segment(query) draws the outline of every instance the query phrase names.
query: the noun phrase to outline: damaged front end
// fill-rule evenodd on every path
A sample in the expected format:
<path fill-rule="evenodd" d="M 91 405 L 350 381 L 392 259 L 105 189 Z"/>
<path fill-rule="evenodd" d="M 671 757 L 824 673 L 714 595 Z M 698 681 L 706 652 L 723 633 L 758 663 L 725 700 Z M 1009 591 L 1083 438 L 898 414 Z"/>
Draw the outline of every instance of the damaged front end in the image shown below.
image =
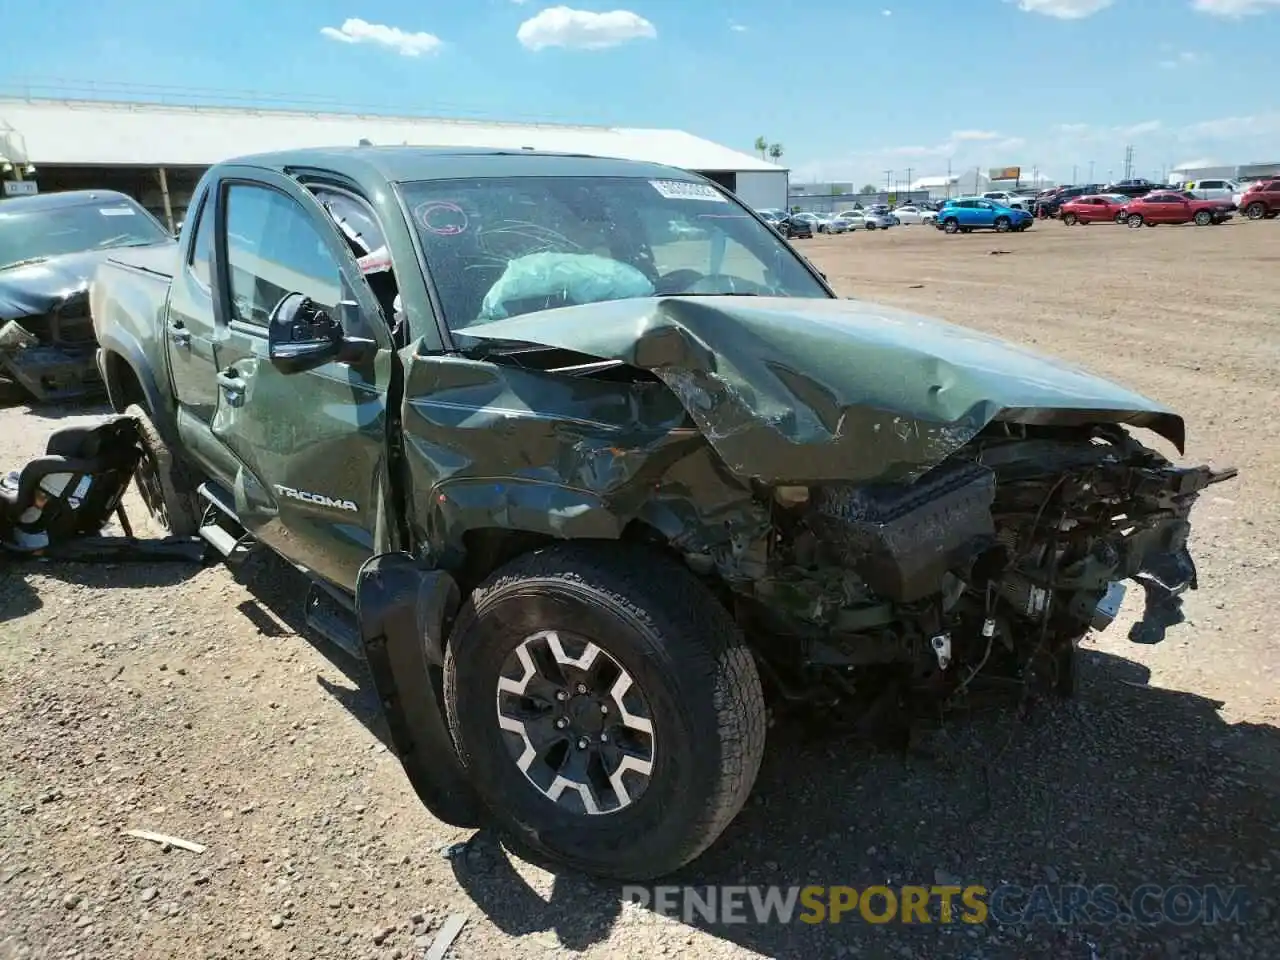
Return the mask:
<path fill-rule="evenodd" d="M 592 500 L 620 515 L 589 536 L 607 536 L 640 519 L 718 588 L 751 639 L 763 672 L 783 698 L 807 704 L 846 705 L 907 690 L 944 698 L 988 678 L 1059 692 L 1072 688 L 1075 644 L 1092 629 L 1105 629 L 1119 613 L 1126 579 L 1142 586 L 1146 604 L 1129 638 L 1155 644 L 1181 616 L 1181 593 L 1196 586 L 1196 570 L 1187 546 L 1191 510 L 1203 488 L 1234 476 L 1236 471 L 1179 467 L 1129 434 L 1130 426 L 1151 429 L 1182 451 L 1185 429 L 1181 418 L 1144 397 L 1075 368 L 967 330 L 882 307 L 848 301 L 741 300 L 707 297 L 606 303 L 469 326 L 455 333 L 498 365 L 539 366 L 537 350 L 503 352 L 522 342 L 613 362 L 612 378 L 629 369 L 661 382 L 689 415 L 680 432 L 694 425 L 724 471 L 684 471 L 689 458 L 639 471 L 646 488 L 599 489 Z M 639 396 L 659 385 L 639 377 L 627 390 Z M 576 430 L 562 421 L 561 443 Z"/>
<path fill-rule="evenodd" d="M 88 306 L 87 289 L 79 288 L 37 305 L 41 308 L 0 321 L 0 378 L 10 379 L 32 397 L 41 402 L 59 402 L 78 399 L 99 393 L 104 388 L 95 360 L 96 342 Z"/>
<path fill-rule="evenodd" d="M 1235 471 L 1177 467 L 1115 425 L 1056 427 L 996 423 L 911 485 L 830 485 L 776 488 L 770 575 L 739 601 L 739 612 L 757 638 L 778 685 L 797 699 L 835 702 L 868 692 L 858 688 L 858 668 L 894 666 L 911 688 L 945 695 L 970 685 L 976 678 L 1013 680 L 1043 692 L 1071 690 L 1074 645 L 1089 631 L 1106 629 L 1115 618 L 1126 593 L 1123 581 L 1133 579 L 1145 590 L 1145 606 L 1128 636 L 1137 643 L 1159 643 L 1168 627 L 1181 621 L 1181 593 L 1197 587 L 1195 566 L 1187 547 L 1190 511 L 1203 488 L 1234 476 Z"/>

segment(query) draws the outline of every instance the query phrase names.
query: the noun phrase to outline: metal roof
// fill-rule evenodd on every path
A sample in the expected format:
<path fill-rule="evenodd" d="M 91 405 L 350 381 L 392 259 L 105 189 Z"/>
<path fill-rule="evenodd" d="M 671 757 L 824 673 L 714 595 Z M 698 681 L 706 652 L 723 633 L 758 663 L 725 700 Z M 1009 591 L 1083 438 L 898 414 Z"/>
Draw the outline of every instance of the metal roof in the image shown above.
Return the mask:
<path fill-rule="evenodd" d="M 231 157 L 230 162 L 282 171 L 318 168 L 348 176 L 376 191 L 384 181 L 403 182 L 478 177 L 487 178 L 541 176 L 639 177 L 651 179 L 694 179 L 698 176 L 681 168 L 636 161 L 558 153 L 490 148 L 454 148 L 374 145 L 313 148 Z"/>
<path fill-rule="evenodd" d="M 0 153 L 15 162 L 54 165 L 207 166 L 233 156 L 370 141 L 374 144 L 543 150 L 652 162 L 698 171 L 756 171 L 783 172 L 785 168 L 677 130 L 517 123 L 315 112 L 83 100 L 0 98 Z"/>

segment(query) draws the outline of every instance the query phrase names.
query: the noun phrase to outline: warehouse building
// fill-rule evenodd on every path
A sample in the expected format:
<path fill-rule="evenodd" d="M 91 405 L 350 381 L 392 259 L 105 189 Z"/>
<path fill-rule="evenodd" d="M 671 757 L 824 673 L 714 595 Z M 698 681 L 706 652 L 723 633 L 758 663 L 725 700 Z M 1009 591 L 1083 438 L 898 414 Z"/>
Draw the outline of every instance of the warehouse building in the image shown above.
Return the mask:
<path fill-rule="evenodd" d="M 757 209 L 785 206 L 788 194 L 788 169 L 677 130 L 621 128 L 559 124 L 506 123 L 417 117 L 83 100 L 0 98 L 0 176 L 7 194 L 91 188 L 119 190 L 133 196 L 171 226 L 180 222 L 198 179 L 208 166 L 234 156 L 305 147 L 371 144 L 547 150 L 660 163 L 700 173 L 717 182 Z"/>

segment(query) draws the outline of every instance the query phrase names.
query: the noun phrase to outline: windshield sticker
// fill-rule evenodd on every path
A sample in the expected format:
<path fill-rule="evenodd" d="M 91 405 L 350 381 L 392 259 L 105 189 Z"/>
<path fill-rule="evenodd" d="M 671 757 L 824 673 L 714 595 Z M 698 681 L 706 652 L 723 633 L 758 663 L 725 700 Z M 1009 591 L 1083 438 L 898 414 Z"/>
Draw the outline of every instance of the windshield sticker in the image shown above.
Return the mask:
<path fill-rule="evenodd" d="M 455 203 L 447 201 L 431 201 L 419 205 L 414 212 L 415 218 L 422 228 L 430 233 L 440 236 L 456 236 L 465 232 L 469 224 L 468 218 L 462 207 Z"/>
<path fill-rule="evenodd" d="M 126 206 L 117 206 L 119 207 L 99 208 L 100 215 L 107 216 L 131 216 L 135 215 L 135 211 L 131 208 Z"/>
<path fill-rule="evenodd" d="M 709 185 L 682 181 L 664 180 L 649 181 L 656 191 L 666 199 L 679 200 L 695 200 L 727 203 L 726 197 Z"/>
<path fill-rule="evenodd" d="M 376 250 L 358 258 L 357 263 L 362 274 L 366 275 L 389 271 L 392 267 L 391 259 L 386 246 L 382 246 Z"/>

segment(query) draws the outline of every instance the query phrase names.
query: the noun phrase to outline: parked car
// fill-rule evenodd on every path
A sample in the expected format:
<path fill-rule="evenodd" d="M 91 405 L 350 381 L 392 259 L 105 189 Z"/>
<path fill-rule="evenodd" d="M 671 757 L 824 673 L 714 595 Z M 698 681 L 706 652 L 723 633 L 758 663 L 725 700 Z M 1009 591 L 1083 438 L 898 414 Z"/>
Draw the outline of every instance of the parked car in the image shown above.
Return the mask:
<path fill-rule="evenodd" d="M 1115 182 L 1107 185 L 1099 192 L 1113 194 L 1120 194 L 1134 198 L 1142 196 L 1154 190 L 1167 190 L 1169 185 L 1155 183 L 1143 178 L 1133 178 Z"/>
<path fill-rule="evenodd" d="M 1243 191 L 1242 185 L 1236 180 L 1220 178 L 1216 179 L 1204 179 L 1196 181 L 1185 181 L 1175 186 L 1178 190 L 1190 192 L 1196 199 L 1224 201 L 1236 203 L 1235 196 Z"/>
<path fill-rule="evenodd" d="M 836 214 L 828 214 L 822 216 L 819 222 L 819 232 L 831 234 L 841 234 L 849 231 L 850 227 L 850 222 L 845 218 Z"/>
<path fill-rule="evenodd" d="M 1133 227 L 1194 223 L 1199 226 L 1223 223 L 1232 218 L 1234 205 L 1220 201 L 1202 200 L 1172 191 L 1157 191 L 1129 201 L 1124 210 L 1128 226 Z"/>
<path fill-rule="evenodd" d="M 906 224 L 933 223 L 938 216 L 935 211 L 925 209 L 915 204 L 909 204 L 894 209 L 893 214 L 898 218 L 900 223 Z"/>
<path fill-rule="evenodd" d="M 1238 208 L 1248 219 L 1255 220 L 1280 216 L 1280 178 L 1255 182 L 1243 191 L 1237 203 Z"/>
<path fill-rule="evenodd" d="M 1085 224 L 1097 222 L 1107 222 L 1124 223 L 1127 217 L 1126 205 L 1130 202 L 1130 198 L 1117 194 L 1101 194 L 1076 197 L 1062 204 L 1058 214 L 1062 223 L 1069 226 L 1078 223 Z"/>
<path fill-rule="evenodd" d="M 982 197 L 967 197 L 950 200 L 939 212 L 935 226 L 949 234 L 968 233 L 976 229 L 993 229 L 999 232 L 1024 231 L 1032 225 L 1033 217 L 1026 211 L 1007 207 Z"/>
<path fill-rule="evenodd" d="M 779 232 L 787 239 L 812 239 L 814 235 L 814 221 L 804 214 L 789 214 L 779 222 Z"/>
<path fill-rule="evenodd" d="M 122 247 L 142 245 L 174 246 L 174 238 L 155 217 L 128 195 L 108 190 L 54 192 L 0 200 L 0 386 L 4 393 L 47 402 L 72 400 L 98 395 L 103 387 L 94 359 L 96 348 L 88 308 L 88 285 L 96 265 Z"/>
<path fill-rule="evenodd" d="M 1046 195 L 1039 197 L 1034 205 L 1033 213 L 1042 219 L 1055 217 L 1059 214 L 1061 206 L 1065 203 L 1082 196 L 1090 195 L 1107 194 L 1112 193 L 1097 184 L 1062 186 L 1051 191 Z"/>
<path fill-rule="evenodd" d="M 992 200 L 1004 206 L 1016 209 L 1030 209 L 1030 201 L 1025 194 L 1007 191 L 994 191 L 981 194 L 984 199 Z"/>
<path fill-rule="evenodd" d="M 1188 520 L 1200 491 L 1232 474 L 1172 463 L 1128 431 L 1147 427 L 1182 452 L 1186 426 L 1179 414 L 1119 385 L 982 333 L 837 295 L 810 264 L 729 195 L 696 174 L 657 164 L 521 151 L 335 147 L 229 159 L 202 174 L 177 250 L 122 251 L 96 271 L 90 301 L 110 403 L 139 426 L 138 486 L 157 526 L 198 534 L 234 564 L 254 550 L 272 550 L 308 576 L 307 622 L 359 658 L 390 746 L 421 801 L 443 822 L 469 830 L 485 823 L 533 859 L 634 883 L 669 874 L 703 854 L 745 806 L 765 752 L 769 704 L 785 698 L 864 720 L 898 701 L 949 703 L 980 674 L 1034 699 L 1072 696 L 1080 640 L 1112 623 L 1131 578 L 1144 588 L 1130 638 L 1157 644 L 1195 581 Z M 700 219 L 722 239 L 666 265 L 652 255 L 671 219 Z"/>
<path fill-rule="evenodd" d="M 864 228 L 869 231 L 880 230 L 886 230 L 898 224 L 897 220 L 886 210 L 880 212 L 873 209 L 863 212 L 863 222 Z"/>

